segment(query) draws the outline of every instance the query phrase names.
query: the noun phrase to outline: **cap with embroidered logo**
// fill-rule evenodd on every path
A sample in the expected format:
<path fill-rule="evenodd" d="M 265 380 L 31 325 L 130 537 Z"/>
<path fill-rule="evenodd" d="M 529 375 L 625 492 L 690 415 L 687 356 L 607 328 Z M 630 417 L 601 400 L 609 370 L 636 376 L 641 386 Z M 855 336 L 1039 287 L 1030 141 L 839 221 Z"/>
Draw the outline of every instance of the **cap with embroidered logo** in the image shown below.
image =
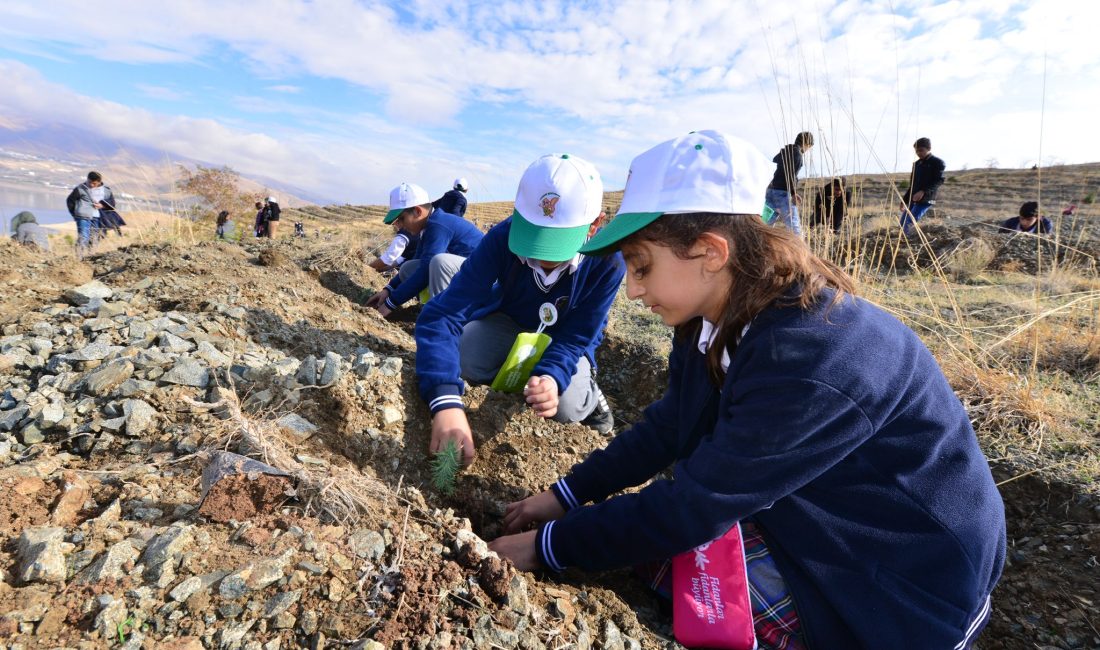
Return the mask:
<path fill-rule="evenodd" d="M 559 262 L 572 259 L 585 241 L 590 226 L 598 217 L 602 209 L 603 183 L 595 167 L 583 159 L 567 154 L 547 154 L 534 161 L 523 174 L 518 189 L 511 221 L 508 245 L 512 252 L 523 257 L 550 262 Z"/>
<path fill-rule="evenodd" d="M 755 147 L 742 139 L 712 130 L 703 130 L 664 142 L 639 155 L 632 161 L 621 206 L 614 219 L 579 250 L 583 253 L 607 254 L 616 249 L 621 240 L 648 225 L 664 214 L 712 213 L 727 214 L 760 214 L 772 172 L 768 159 Z"/>
<path fill-rule="evenodd" d="M 392 224 L 405 209 L 412 207 L 431 203 L 431 199 L 423 188 L 415 184 L 407 183 L 401 183 L 390 192 L 389 209 L 384 219 L 385 224 Z"/>

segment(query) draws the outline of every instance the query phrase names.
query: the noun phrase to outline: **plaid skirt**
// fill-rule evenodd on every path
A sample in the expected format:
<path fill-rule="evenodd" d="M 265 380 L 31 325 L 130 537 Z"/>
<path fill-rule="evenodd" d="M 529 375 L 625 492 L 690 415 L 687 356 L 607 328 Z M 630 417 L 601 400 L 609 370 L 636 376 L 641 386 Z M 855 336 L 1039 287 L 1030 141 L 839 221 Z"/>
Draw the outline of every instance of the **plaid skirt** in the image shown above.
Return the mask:
<path fill-rule="evenodd" d="M 798 617 L 789 591 L 756 526 L 751 521 L 743 521 L 741 525 L 744 546 L 753 622 L 759 650 L 804 650 L 806 646 L 803 641 Z M 672 578 L 671 559 L 638 567 L 637 571 L 659 595 L 671 599 Z"/>

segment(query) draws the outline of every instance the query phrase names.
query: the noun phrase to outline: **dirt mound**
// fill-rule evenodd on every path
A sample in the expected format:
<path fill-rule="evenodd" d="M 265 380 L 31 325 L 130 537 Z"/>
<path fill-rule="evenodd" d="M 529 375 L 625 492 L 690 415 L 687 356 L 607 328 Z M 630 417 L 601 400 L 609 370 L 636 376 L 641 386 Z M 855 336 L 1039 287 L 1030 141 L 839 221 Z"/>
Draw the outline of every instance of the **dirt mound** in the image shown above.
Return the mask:
<path fill-rule="evenodd" d="M 1000 231 L 995 224 L 977 224 L 957 226 L 939 220 L 929 220 L 906 236 L 895 227 L 887 227 L 864 234 L 861 239 L 860 246 L 871 269 L 909 271 L 916 269 L 940 269 L 956 275 L 970 275 L 986 269 L 1032 273 L 1049 270 L 1055 265 L 1091 273 L 1097 269 L 1100 258 L 1100 238 L 1037 236 L 1024 233 L 1011 233 Z M 847 243 L 837 242 L 838 247 Z"/>
<path fill-rule="evenodd" d="M 0 315 L 16 314 L 24 310 L 52 301 L 60 300 L 62 292 L 69 287 L 82 284 L 92 279 L 92 267 L 78 261 L 70 254 L 58 252 L 46 252 L 16 243 L 9 238 L 0 236 L 0 255 L 4 261 L 0 268 Z"/>

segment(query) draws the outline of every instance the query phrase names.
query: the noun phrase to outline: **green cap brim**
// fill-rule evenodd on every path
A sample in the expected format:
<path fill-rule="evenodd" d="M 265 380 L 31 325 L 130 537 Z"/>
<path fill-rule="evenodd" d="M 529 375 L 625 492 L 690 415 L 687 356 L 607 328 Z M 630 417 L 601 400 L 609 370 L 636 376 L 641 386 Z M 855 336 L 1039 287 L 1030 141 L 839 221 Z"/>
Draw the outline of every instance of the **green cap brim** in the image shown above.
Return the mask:
<path fill-rule="evenodd" d="M 585 244 L 581 247 L 579 252 L 598 256 L 611 254 L 618 250 L 621 240 L 647 226 L 665 213 L 655 212 L 653 213 L 621 213 L 617 215 L 603 228 L 599 231 Z"/>
<path fill-rule="evenodd" d="M 398 217 L 406 208 L 399 208 L 388 211 L 384 219 L 384 224 L 392 224 Z"/>
<path fill-rule="evenodd" d="M 533 225 L 522 217 L 518 212 L 514 211 L 511 220 L 508 244 L 511 251 L 517 255 L 533 259 L 551 262 L 563 262 L 573 258 L 584 243 L 589 229 L 589 224 L 568 228 L 552 228 Z"/>

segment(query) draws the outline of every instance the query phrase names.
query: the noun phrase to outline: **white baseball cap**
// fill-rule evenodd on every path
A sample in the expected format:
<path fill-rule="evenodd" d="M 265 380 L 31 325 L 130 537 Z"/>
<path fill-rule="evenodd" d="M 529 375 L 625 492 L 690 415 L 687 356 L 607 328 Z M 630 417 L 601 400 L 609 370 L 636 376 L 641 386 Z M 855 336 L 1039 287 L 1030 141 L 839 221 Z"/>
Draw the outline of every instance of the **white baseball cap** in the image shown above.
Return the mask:
<path fill-rule="evenodd" d="M 582 253 L 603 253 L 613 248 L 622 239 L 648 225 L 664 214 L 710 213 L 729 214 L 760 214 L 765 201 L 765 193 L 772 176 L 772 167 L 768 159 L 752 145 L 742 139 L 712 130 L 703 130 L 664 142 L 639 155 L 632 161 L 621 206 L 614 219 L 581 248 Z"/>
<path fill-rule="evenodd" d="M 389 209 L 384 219 L 384 224 L 390 224 L 397 219 L 401 212 L 411 207 L 428 204 L 431 200 L 425 190 L 420 186 L 409 183 L 401 183 L 390 192 Z"/>
<path fill-rule="evenodd" d="M 268 196 L 266 199 L 267 202 L 273 203 L 277 203 L 277 200 L 275 196 Z"/>
<path fill-rule="evenodd" d="M 548 154 L 537 159 L 525 171 L 519 184 L 509 232 L 509 247 L 512 252 L 524 257 L 551 262 L 565 261 L 574 257 L 585 240 L 590 226 L 598 217 L 602 209 L 603 183 L 595 167 L 583 159 L 567 154 Z"/>
<path fill-rule="evenodd" d="M 468 189 L 468 183 L 466 178 L 461 177 L 454 180 L 453 188 L 464 191 Z"/>

